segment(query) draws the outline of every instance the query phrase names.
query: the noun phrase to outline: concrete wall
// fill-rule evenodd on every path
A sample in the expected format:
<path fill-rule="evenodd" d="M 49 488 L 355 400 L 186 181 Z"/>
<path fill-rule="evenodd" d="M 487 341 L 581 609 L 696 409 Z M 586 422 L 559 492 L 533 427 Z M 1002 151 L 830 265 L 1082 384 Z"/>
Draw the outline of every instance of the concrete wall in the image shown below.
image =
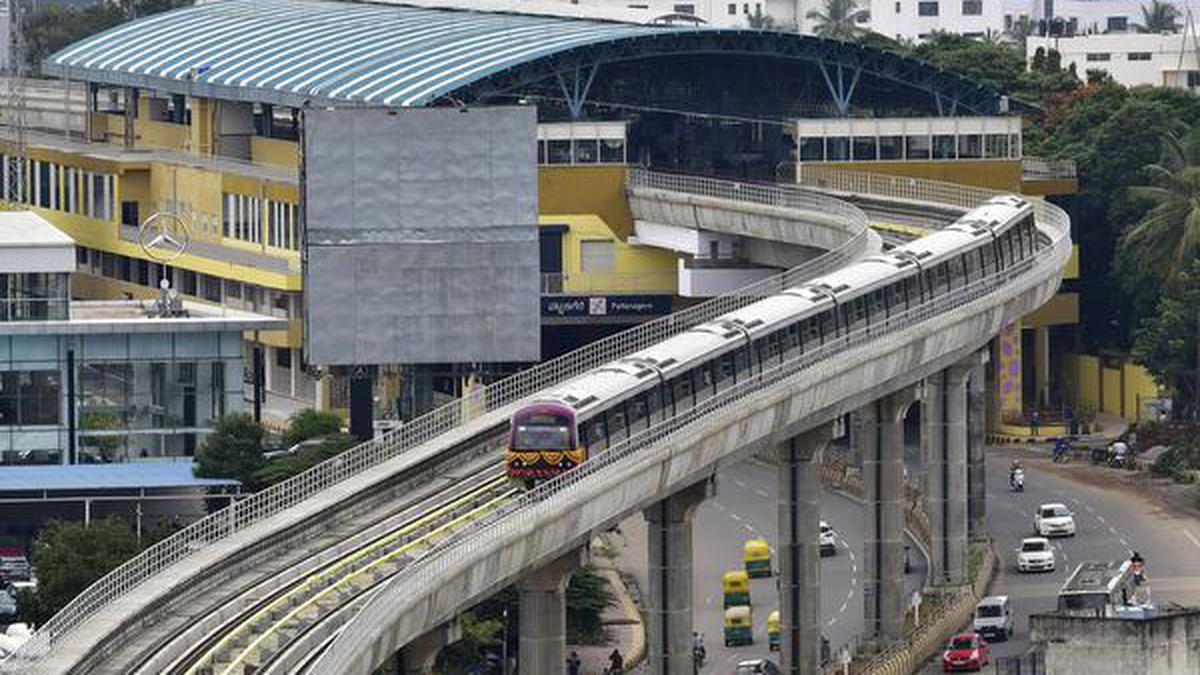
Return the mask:
<path fill-rule="evenodd" d="M 1131 620 L 1058 616 L 1054 614 L 1032 615 L 1030 619 L 1032 640 L 1046 647 L 1046 675 L 1093 675 L 1097 673 L 1119 673 L 1123 675 L 1177 675 L 1200 672 L 1200 609 L 1192 609 L 1170 615 L 1147 620 Z"/>

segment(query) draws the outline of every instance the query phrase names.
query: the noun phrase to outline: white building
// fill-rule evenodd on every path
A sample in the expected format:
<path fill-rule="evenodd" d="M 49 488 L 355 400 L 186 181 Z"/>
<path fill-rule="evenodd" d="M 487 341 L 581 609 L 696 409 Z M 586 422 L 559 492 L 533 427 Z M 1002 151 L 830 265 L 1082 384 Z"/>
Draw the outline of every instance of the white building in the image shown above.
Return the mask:
<path fill-rule="evenodd" d="M 1190 34 L 1108 34 L 1104 35 L 1086 35 L 1068 38 L 1031 38 L 1027 40 L 1027 60 L 1031 60 L 1038 48 L 1057 50 L 1061 55 L 1062 66 L 1068 67 L 1072 62 L 1081 78 L 1090 69 L 1104 70 L 1120 83 L 1127 86 L 1144 85 L 1181 87 L 1191 89 L 1200 88 L 1200 55 Z"/>

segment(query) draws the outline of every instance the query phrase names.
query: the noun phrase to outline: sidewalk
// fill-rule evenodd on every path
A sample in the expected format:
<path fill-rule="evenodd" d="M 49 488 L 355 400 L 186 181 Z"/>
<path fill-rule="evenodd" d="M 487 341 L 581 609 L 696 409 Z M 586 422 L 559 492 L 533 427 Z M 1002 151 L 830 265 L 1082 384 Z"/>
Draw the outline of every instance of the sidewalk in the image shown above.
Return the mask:
<path fill-rule="evenodd" d="M 618 532 L 601 534 L 592 544 L 592 563 L 597 572 L 607 580 L 615 602 L 601 615 L 608 637 L 607 645 L 568 645 L 566 649 L 568 655 L 574 650 L 581 660 L 581 675 L 601 675 L 609 664 L 609 656 L 614 648 L 620 651 L 628 673 L 644 660 L 646 646 L 644 625 L 636 601 L 638 590 L 627 587 L 620 574 L 621 569 L 631 567 L 628 557 L 635 551 L 645 552 L 644 537 L 632 536 L 625 532 L 625 528 L 635 529 L 641 518 L 640 514 L 622 523 Z M 634 583 L 645 584 L 640 579 Z M 633 568 L 645 570 L 644 566 Z"/>
<path fill-rule="evenodd" d="M 1075 437 L 1083 442 L 1106 443 L 1125 433 L 1131 424 L 1119 416 L 1099 411 L 1094 419 L 1092 432 L 1086 435 L 1080 434 Z M 988 433 L 987 445 L 1041 444 L 1052 444 L 1062 433 L 1049 434 L 1044 432 L 1037 435 L 1031 435 L 1029 427 L 1018 427 L 1024 430 L 1024 435 L 1016 435 L 996 433 Z"/>

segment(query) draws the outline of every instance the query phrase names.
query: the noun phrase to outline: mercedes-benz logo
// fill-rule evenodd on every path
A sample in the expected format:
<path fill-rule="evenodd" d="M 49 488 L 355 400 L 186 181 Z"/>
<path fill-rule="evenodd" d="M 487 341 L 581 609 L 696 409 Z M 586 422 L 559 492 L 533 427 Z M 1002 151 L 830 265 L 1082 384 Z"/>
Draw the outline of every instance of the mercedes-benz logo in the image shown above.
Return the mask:
<path fill-rule="evenodd" d="M 139 243 L 143 251 L 152 259 L 161 263 L 171 262 L 184 254 L 190 245 L 190 234 L 186 223 L 179 215 L 166 212 L 157 212 L 145 220 L 141 225 L 138 232 Z"/>

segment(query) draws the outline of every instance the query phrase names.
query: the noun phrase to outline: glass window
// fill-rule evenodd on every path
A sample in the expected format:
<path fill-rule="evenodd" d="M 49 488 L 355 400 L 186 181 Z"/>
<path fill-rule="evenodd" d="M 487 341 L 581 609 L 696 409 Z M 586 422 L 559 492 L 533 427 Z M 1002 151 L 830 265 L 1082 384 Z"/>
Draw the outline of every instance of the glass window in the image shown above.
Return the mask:
<path fill-rule="evenodd" d="M 600 155 L 598 160 L 602 163 L 607 163 L 618 164 L 625 163 L 625 139 L 601 139 L 599 143 L 599 149 Z"/>
<path fill-rule="evenodd" d="M 614 271 L 615 244 L 611 241 L 581 241 L 580 245 L 581 259 L 581 272 L 588 273 L 610 273 Z"/>
<path fill-rule="evenodd" d="M 727 15 L 736 15 L 737 11 L 737 7 L 735 3 L 731 3 L 727 5 Z"/>
<path fill-rule="evenodd" d="M 928 136 L 907 136 L 906 145 L 906 158 L 910 160 L 921 160 L 930 158 L 931 151 L 930 140 Z"/>
<path fill-rule="evenodd" d="M 552 164 L 571 164 L 571 140 L 550 140 L 547 144 L 547 163 Z"/>
<path fill-rule="evenodd" d="M 954 159 L 956 155 L 956 139 L 955 135 L 945 134 L 943 135 L 935 135 L 933 138 L 933 159 Z"/>
<path fill-rule="evenodd" d="M 962 16 L 978 16 L 982 15 L 982 0 L 962 0 Z"/>
<path fill-rule="evenodd" d="M 1087 62 L 1106 62 L 1111 60 L 1111 53 L 1095 52 L 1091 53 L 1087 53 L 1086 58 Z"/>
<path fill-rule="evenodd" d="M 918 2 L 918 15 L 925 17 L 935 17 L 939 15 L 939 9 L 938 2 L 925 0 L 925 1 Z"/>
<path fill-rule="evenodd" d="M 1011 134 L 1009 138 L 1009 158 L 1019 158 L 1022 156 L 1021 135 L 1018 133 L 1014 134 Z"/>
<path fill-rule="evenodd" d="M 827 156 L 827 161 L 845 161 L 850 159 L 850 151 L 849 149 L 850 141 L 849 137 L 836 136 L 826 138 Z"/>
<path fill-rule="evenodd" d="M 854 137 L 853 146 L 853 160 L 868 160 L 873 161 L 878 158 L 878 154 L 876 144 L 876 138 L 872 136 L 861 136 Z"/>
<path fill-rule="evenodd" d="M 0 425 L 8 426 L 21 425 L 60 425 L 60 374 L 58 370 L 33 370 L 31 371 L 7 371 L 0 374 Z"/>
<path fill-rule="evenodd" d="M 903 159 L 903 136 L 881 136 L 879 139 L 879 160 L 896 160 Z"/>
<path fill-rule="evenodd" d="M 1131 52 L 1127 54 L 1127 59 L 1130 61 L 1150 61 L 1152 58 L 1152 52 Z"/>
<path fill-rule="evenodd" d="M 599 155 L 597 139 L 576 139 L 574 142 L 574 163 L 589 164 L 597 163 Z"/>
<path fill-rule="evenodd" d="M 543 164 L 547 163 L 546 154 L 546 141 L 540 139 L 537 143 L 537 160 L 539 164 Z"/>
<path fill-rule="evenodd" d="M 1128 17 L 1122 16 L 1116 16 L 1114 17 L 1107 17 L 1106 22 L 1106 29 L 1110 32 L 1124 32 L 1128 30 Z"/>
<path fill-rule="evenodd" d="M 959 136 L 959 142 L 958 155 L 960 159 L 978 159 L 983 157 L 982 138 L 981 134 L 968 134 Z"/>
<path fill-rule="evenodd" d="M 1005 158 L 1008 154 L 1008 138 L 1007 134 L 987 134 L 985 137 L 985 157 L 990 158 Z"/>
<path fill-rule="evenodd" d="M 802 162 L 809 161 L 820 162 L 825 160 L 824 145 L 824 139 L 820 137 L 802 137 L 799 144 L 799 160 Z"/>
<path fill-rule="evenodd" d="M 679 14 L 686 14 L 690 15 L 695 14 L 695 4 L 674 4 L 674 13 Z"/>

